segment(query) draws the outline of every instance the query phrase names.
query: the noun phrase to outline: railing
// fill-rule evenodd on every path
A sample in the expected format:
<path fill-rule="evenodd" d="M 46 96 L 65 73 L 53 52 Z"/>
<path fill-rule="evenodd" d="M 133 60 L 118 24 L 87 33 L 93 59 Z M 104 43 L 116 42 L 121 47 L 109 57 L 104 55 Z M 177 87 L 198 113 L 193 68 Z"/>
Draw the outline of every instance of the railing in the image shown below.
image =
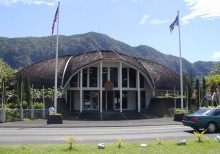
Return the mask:
<path fill-rule="evenodd" d="M 164 98 L 171 98 L 175 97 L 176 98 L 180 97 L 181 94 L 180 91 L 176 90 L 177 91 L 171 90 L 158 90 L 156 91 L 155 92 L 155 97 Z M 186 91 L 183 91 L 183 95 L 185 98 L 186 94 Z"/>
<path fill-rule="evenodd" d="M 48 109 L 23 109 L 23 113 L 22 114 L 20 109 L 7 109 L 6 112 L 6 120 L 8 121 L 12 121 L 26 119 L 43 119 L 47 117 L 48 113 Z"/>

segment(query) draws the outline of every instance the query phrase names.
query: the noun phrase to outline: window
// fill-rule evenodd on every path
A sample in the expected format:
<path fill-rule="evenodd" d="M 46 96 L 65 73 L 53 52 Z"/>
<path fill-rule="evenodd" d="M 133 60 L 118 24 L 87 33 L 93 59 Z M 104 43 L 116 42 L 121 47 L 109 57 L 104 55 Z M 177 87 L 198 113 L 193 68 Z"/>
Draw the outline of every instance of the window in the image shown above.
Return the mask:
<path fill-rule="evenodd" d="M 91 104 L 90 101 L 90 91 L 84 91 L 84 102 L 83 100 L 84 104 L 84 109 L 90 109 Z"/>
<path fill-rule="evenodd" d="M 84 91 L 84 98 L 83 105 L 84 109 L 98 109 L 99 107 L 98 108 L 99 104 L 99 92 L 97 91 Z"/>
<path fill-rule="evenodd" d="M 83 87 L 87 87 L 87 76 L 88 72 L 87 74 L 87 68 L 83 69 Z"/>
<path fill-rule="evenodd" d="M 114 85 L 114 87 L 118 87 L 118 68 L 110 68 L 110 80 Z"/>
<path fill-rule="evenodd" d="M 218 109 L 216 109 L 213 115 L 214 116 L 220 116 L 220 110 Z"/>
<path fill-rule="evenodd" d="M 122 107 L 123 109 L 127 109 L 127 98 L 128 96 L 127 91 L 122 91 Z"/>
<path fill-rule="evenodd" d="M 146 98 L 145 91 L 141 91 L 141 108 L 144 109 L 146 108 L 146 106 L 145 102 Z"/>
<path fill-rule="evenodd" d="M 141 73 L 140 76 L 140 88 L 144 88 L 144 77 Z"/>
<path fill-rule="evenodd" d="M 115 91 L 114 102 L 114 109 L 120 109 L 120 92 L 119 91 Z"/>
<path fill-rule="evenodd" d="M 122 68 L 122 87 L 127 87 L 127 78 L 128 76 L 127 73 L 128 75 L 127 71 L 128 73 L 127 68 Z"/>
<path fill-rule="evenodd" d="M 90 66 L 89 71 L 90 79 L 89 77 L 90 80 L 90 87 L 97 87 L 97 67 L 91 67 Z"/>
<path fill-rule="evenodd" d="M 99 92 L 97 91 L 91 91 L 91 109 L 98 109 L 99 103 Z"/>
<path fill-rule="evenodd" d="M 132 88 L 136 88 L 136 70 L 132 68 L 130 68 L 129 71 L 129 87 Z"/>
<path fill-rule="evenodd" d="M 78 73 L 74 75 L 70 81 L 70 87 L 78 87 Z"/>
<path fill-rule="evenodd" d="M 102 86 L 104 87 L 105 82 L 108 81 L 108 68 L 107 67 L 103 67 L 102 70 L 102 74 L 103 72 L 102 76 L 103 80 L 102 78 Z"/>

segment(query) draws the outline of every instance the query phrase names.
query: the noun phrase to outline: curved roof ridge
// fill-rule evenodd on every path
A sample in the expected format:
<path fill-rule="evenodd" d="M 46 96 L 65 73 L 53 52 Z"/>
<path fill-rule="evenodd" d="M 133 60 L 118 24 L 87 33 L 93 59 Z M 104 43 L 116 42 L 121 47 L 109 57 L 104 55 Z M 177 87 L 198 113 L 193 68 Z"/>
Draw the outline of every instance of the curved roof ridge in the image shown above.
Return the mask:
<path fill-rule="evenodd" d="M 64 69 L 62 78 L 61 83 L 61 88 L 63 85 L 63 81 L 65 74 L 66 70 L 70 60 L 71 60 L 73 56 L 71 56 L 67 61 Z"/>
<path fill-rule="evenodd" d="M 100 50 L 96 50 L 99 51 L 99 56 L 100 54 L 101 58 L 103 58 L 102 51 Z"/>

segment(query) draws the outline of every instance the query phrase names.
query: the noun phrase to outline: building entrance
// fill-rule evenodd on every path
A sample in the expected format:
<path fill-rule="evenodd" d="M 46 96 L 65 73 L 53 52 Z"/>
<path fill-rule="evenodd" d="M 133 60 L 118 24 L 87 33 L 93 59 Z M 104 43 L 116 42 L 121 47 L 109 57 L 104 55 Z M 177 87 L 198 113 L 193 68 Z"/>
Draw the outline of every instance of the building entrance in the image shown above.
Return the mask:
<path fill-rule="evenodd" d="M 114 102 L 113 97 L 114 99 L 113 95 L 114 97 L 114 92 L 112 91 L 103 91 L 102 95 L 103 93 L 103 98 L 102 96 L 103 100 L 102 99 L 103 107 L 103 111 L 109 111 L 113 110 L 113 100 Z"/>

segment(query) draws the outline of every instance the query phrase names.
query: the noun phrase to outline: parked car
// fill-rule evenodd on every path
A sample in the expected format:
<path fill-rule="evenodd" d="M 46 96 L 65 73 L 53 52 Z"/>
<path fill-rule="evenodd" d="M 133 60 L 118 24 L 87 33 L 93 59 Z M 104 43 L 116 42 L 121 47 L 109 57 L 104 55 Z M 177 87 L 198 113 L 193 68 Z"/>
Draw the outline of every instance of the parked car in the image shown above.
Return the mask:
<path fill-rule="evenodd" d="M 189 126 L 196 130 L 203 129 L 207 129 L 208 132 L 212 133 L 216 132 L 217 129 L 220 129 L 220 108 L 203 108 L 192 114 L 185 114 L 183 117 L 183 118 L 182 122 L 184 126 Z"/>

